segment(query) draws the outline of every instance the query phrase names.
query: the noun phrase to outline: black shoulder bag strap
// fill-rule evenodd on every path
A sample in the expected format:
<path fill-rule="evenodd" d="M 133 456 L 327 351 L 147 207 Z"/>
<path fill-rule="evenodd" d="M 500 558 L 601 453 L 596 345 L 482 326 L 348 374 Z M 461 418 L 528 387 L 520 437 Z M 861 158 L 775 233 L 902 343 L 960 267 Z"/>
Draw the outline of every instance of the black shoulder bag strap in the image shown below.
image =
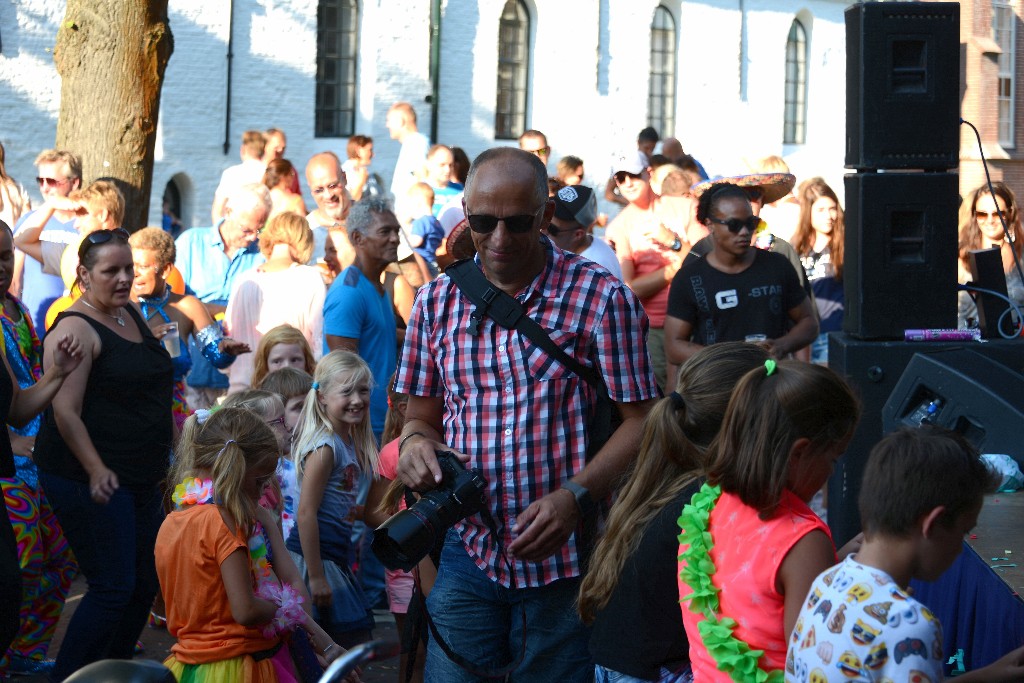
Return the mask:
<path fill-rule="evenodd" d="M 468 332 L 474 336 L 479 332 L 479 323 L 488 315 L 500 326 L 516 330 L 525 335 L 548 355 L 561 363 L 577 374 L 598 392 L 599 397 L 604 400 L 609 399 L 606 387 L 603 380 L 596 371 L 583 365 L 556 345 L 546 331 L 535 321 L 525 314 L 525 308 L 513 297 L 502 291 L 487 279 L 471 258 L 449 265 L 445 272 L 475 306 Z"/>

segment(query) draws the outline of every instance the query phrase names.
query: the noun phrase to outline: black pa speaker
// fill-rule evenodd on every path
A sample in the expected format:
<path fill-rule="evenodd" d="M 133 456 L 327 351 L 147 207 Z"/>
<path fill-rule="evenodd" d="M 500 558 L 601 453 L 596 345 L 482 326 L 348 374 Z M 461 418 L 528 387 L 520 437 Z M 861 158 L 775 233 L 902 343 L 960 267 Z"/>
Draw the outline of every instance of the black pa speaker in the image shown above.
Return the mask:
<path fill-rule="evenodd" d="M 860 173 L 845 175 L 846 214 L 844 282 L 845 302 L 844 331 L 861 338 L 902 340 L 906 329 L 955 328 L 957 321 L 957 244 L 958 175 L 954 173 Z"/>
<path fill-rule="evenodd" d="M 1020 440 L 1024 427 L 1024 374 L 970 348 L 959 348 L 934 353 L 914 355 L 882 410 L 882 425 L 884 433 L 906 426 L 919 426 L 925 423 L 935 424 L 960 433 L 982 452 L 1010 454 L 1024 467 L 1024 454 L 1020 450 Z M 1024 344 L 1017 342 L 1020 349 L 1020 360 L 1024 362 Z"/>
<path fill-rule="evenodd" d="M 1024 373 L 1024 340 L 994 340 L 987 343 L 878 341 L 860 340 L 845 334 L 829 334 L 829 366 L 851 384 L 862 403 L 861 419 L 844 456 L 838 462 L 828 485 L 828 521 L 838 548 L 861 531 L 858 503 L 861 480 L 869 453 L 885 432 L 883 428 L 883 412 L 890 397 L 900 395 L 894 392 L 916 354 L 936 354 L 954 349 L 971 350 L 973 360 L 979 354 L 988 360 L 998 363 L 1001 370 L 1020 376 Z M 991 370 L 990 363 L 977 373 L 972 372 L 969 363 L 961 375 L 983 385 L 1003 375 Z M 1022 427 L 1018 425 L 1016 431 L 1019 436 Z M 979 410 L 986 409 L 983 402 Z"/>
<path fill-rule="evenodd" d="M 847 127 L 845 167 L 861 170 L 894 169 L 943 170 L 957 168 L 959 161 L 959 29 L 959 4 L 954 2 L 866 2 L 853 5 L 845 11 L 847 58 Z"/>

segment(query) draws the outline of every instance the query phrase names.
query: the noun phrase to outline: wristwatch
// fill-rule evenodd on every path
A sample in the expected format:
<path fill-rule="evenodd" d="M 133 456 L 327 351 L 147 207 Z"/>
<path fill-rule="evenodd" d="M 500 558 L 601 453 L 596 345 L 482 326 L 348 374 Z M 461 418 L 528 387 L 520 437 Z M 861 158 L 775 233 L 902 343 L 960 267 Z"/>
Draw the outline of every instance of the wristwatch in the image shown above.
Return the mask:
<path fill-rule="evenodd" d="M 573 495 L 582 517 L 586 518 L 595 512 L 596 506 L 590 494 L 589 490 L 581 485 L 571 481 L 568 481 L 562 484 L 561 488 L 570 491 Z"/>
<path fill-rule="evenodd" d="M 677 235 L 670 247 L 673 252 L 677 252 L 681 251 L 682 247 L 682 243 L 679 237 Z"/>

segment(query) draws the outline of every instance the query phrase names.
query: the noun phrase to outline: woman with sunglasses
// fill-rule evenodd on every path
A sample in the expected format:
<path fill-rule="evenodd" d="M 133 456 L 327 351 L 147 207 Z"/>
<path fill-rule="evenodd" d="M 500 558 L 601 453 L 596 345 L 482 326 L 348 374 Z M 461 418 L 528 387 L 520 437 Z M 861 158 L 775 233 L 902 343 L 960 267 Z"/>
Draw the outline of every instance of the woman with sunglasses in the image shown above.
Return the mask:
<path fill-rule="evenodd" d="M 751 237 L 761 221 L 752 212 L 751 203 L 743 188 L 727 183 L 711 186 L 701 194 L 697 210 L 697 220 L 709 229 L 715 246 L 707 256 L 683 266 L 672 281 L 665 324 L 666 352 L 670 363 L 678 366 L 706 345 L 726 341 L 751 341 L 759 344 L 775 358 L 782 358 L 810 344 L 817 336 L 818 326 L 810 300 L 801 285 L 794 268 L 784 256 L 751 246 Z"/>
<path fill-rule="evenodd" d="M 986 184 L 970 192 L 961 206 L 959 232 L 959 282 L 963 283 L 971 281 L 969 252 L 973 250 L 1000 248 L 1009 298 L 1024 310 L 1024 283 L 1015 261 L 1020 263 L 1024 254 L 1024 229 L 1013 191 L 1004 182 L 995 182 L 992 187 L 994 196 Z M 962 291 L 959 296 L 959 327 L 975 326 L 977 322 L 977 308 L 972 296 Z"/>
<path fill-rule="evenodd" d="M 800 256 L 801 262 L 812 287 L 819 320 L 819 335 L 812 344 L 810 360 L 815 363 L 828 364 L 828 345 L 827 332 L 839 332 L 842 327 L 845 299 L 842 278 L 844 255 L 844 213 L 835 192 L 821 177 L 815 177 L 803 182 L 799 191 L 800 210 L 792 243 Z"/>
<path fill-rule="evenodd" d="M 78 250 L 78 278 L 83 295 L 57 318 L 44 342 L 45 358 L 62 335 L 73 335 L 81 341 L 84 359 L 68 378 L 46 414 L 36 443 L 35 456 L 41 482 L 89 587 L 70 622 L 57 658 L 54 679 L 61 680 L 86 664 L 102 658 L 132 658 L 137 637 L 144 626 L 158 588 L 154 562 L 154 542 L 163 516 L 159 484 L 166 474 L 172 438 L 171 402 L 173 371 L 170 358 L 130 298 L 135 269 L 126 230 L 99 230 L 86 236 Z"/>

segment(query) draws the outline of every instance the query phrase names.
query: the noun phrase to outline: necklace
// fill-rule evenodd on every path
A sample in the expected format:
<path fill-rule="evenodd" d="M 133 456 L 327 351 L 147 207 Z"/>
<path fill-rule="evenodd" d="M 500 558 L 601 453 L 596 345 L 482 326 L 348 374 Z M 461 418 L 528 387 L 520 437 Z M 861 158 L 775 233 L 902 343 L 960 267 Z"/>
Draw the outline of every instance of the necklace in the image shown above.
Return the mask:
<path fill-rule="evenodd" d="M 83 304 L 92 309 L 115 320 L 115 321 L 119 326 L 124 327 L 126 325 L 123 317 L 123 313 L 120 315 L 114 315 L 101 310 L 90 303 L 82 296 L 81 300 Z"/>
<path fill-rule="evenodd" d="M 171 292 L 170 288 L 165 285 L 163 294 L 159 296 L 155 296 L 147 297 L 139 296 L 139 301 L 143 316 L 147 321 L 151 318 L 153 314 L 159 311 L 162 312 Z M 153 307 L 152 311 L 149 307 Z"/>

